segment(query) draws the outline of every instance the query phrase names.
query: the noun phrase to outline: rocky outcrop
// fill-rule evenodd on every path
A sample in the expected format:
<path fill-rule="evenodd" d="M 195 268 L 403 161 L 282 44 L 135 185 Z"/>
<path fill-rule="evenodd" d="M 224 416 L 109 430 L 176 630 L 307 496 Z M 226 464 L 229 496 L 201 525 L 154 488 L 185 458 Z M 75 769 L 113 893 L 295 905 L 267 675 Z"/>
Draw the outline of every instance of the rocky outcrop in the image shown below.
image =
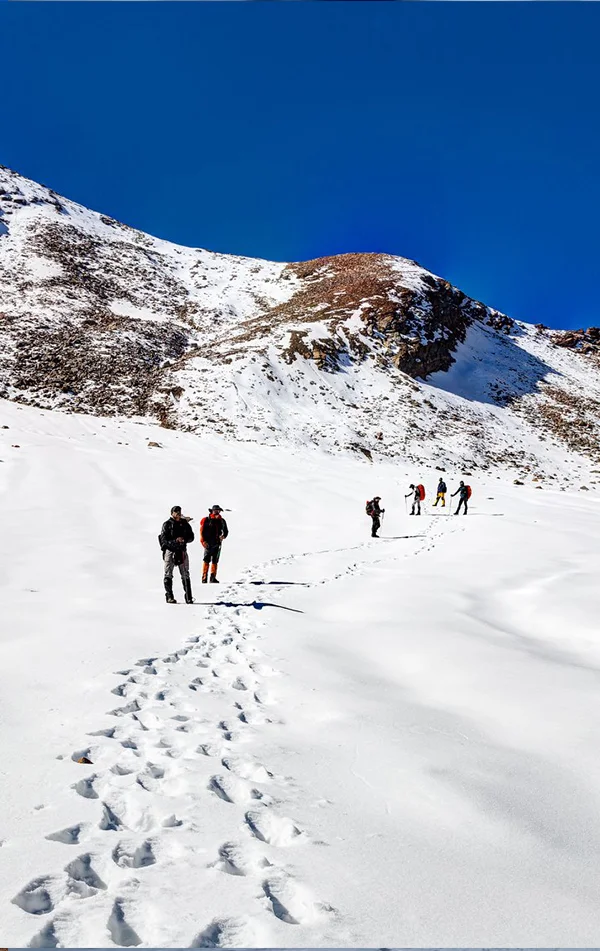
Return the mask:
<path fill-rule="evenodd" d="M 450 368 L 456 346 L 465 339 L 467 329 L 474 321 L 497 318 L 510 321 L 464 294 L 446 281 L 429 274 L 414 263 L 381 254 L 347 254 L 288 265 L 283 276 L 292 275 L 299 281 L 299 288 L 288 301 L 265 312 L 258 320 L 246 322 L 243 329 L 243 339 L 282 328 L 289 328 L 289 341 L 281 353 L 288 364 L 298 357 L 314 360 L 321 369 L 334 371 L 350 362 L 362 362 L 370 353 L 409 376 L 425 378 L 432 373 Z M 319 323 L 319 331 L 303 329 L 303 325 Z"/>
<path fill-rule="evenodd" d="M 569 349 L 584 354 L 600 355 L 600 328 L 596 327 L 590 327 L 586 330 L 582 329 L 569 331 L 563 331 L 557 332 L 552 335 L 552 339 L 555 345 L 559 347 Z"/>
<path fill-rule="evenodd" d="M 19 317 L 4 316 L 1 323 L 3 336 L 10 336 L 12 346 L 0 348 L 0 377 L 8 381 L 0 390 L 0 394 L 38 405 L 106 415 L 153 415 L 166 422 L 169 403 L 160 394 L 169 372 L 164 362 L 179 357 L 186 350 L 188 339 L 185 330 L 173 324 L 127 319 L 99 309 L 82 317 L 63 320 L 59 328 L 51 323 L 27 321 Z"/>

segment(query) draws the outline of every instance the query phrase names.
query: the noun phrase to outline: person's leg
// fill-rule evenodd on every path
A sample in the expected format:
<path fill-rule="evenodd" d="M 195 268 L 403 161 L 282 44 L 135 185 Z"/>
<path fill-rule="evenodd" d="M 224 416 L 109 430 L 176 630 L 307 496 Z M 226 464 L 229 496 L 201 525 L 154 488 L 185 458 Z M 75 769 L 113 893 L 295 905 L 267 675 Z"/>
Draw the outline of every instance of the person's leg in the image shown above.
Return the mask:
<path fill-rule="evenodd" d="M 421 503 L 420 499 L 418 499 L 416 505 L 417 503 L 417 515 L 421 515 Z"/>
<path fill-rule="evenodd" d="M 202 583 L 207 583 L 208 577 L 209 568 L 210 560 L 210 549 L 204 549 L 203 560 Z"/>
<path fill-rule="evenodd" d="M 445 493 L 440 493 L 441 503 L 442 503 L 442 507 L 445 507 Z"/>
<path fill-rule="evenodd" d="M 189 569 L 189 557 L 186 551 L 183 556 L 183 560 L 180 566 L 180 572 L 185 595 L 185 599 L 186 603 L 193 603 L 193 599 L 191 585 L 191 581 Z"/>
<path fill-rule="evenodd" d="M 372 518 L 372 534 L 371 532 L 372 537 L 377 537 L 377 533 L 380 527 L 380 518 L 375 514 Z"/>
<path fill-rule="evenodd" d="M 172 582 L 174 566 L 174 560 L 173 553 L 167 550 L 164 555 L 164 585 L 166 601 L 170 603 L 174 602 Z"/>
<path fill-rule="evenodd" d="M 211 550 L 211 566 L 210 583 L 218 583 L 217 574 L 217 570 L 220 554 L 221 546 L 219 545 L 212 549 Z"/>
<path fill-rule="evenodd" d="M 468 504 L 467 500 L 464 500 L 464 514 L 466 515 L 468 511 Z"/>

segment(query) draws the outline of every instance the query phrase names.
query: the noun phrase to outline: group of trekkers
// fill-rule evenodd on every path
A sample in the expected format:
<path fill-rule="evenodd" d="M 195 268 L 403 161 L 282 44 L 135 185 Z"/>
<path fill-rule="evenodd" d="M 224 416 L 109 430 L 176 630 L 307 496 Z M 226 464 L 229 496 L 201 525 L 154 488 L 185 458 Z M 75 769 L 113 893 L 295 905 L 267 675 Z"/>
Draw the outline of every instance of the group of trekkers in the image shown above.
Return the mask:
<path fill-rule="evenodd" d="M 170 518 L 165 521 L 158 537 L 164 564 L 164 585 L 166 602 L 172 604 L 177 603 L 173 593 L 173 573 L 176 565 L 179 569 L 184 591 L 185 601 L 188 605 L 193 602 L 187 545 L 194 541 L 195 535 L 190 523 L 192 518 L 182 515 L 181 505 L 172 506 Z M 228 526 L 221 514 L 223 510 L 219 505 L 213 505 L 209 510 L 209 514 L 202 519 L 200 525 L 200 540 L 204 549 L 203 560 L 202 583 L 218 583 L 217 572 L 222 542 L 228 535 Z"/>
<path fill-rule="evenodd" d="M 386 510 L 380 507 L 381 497 L 377 496 L 366 503 L 366 514 L 370 516 L 372 520 L 371 536 L 377 539 L 379 529 L 381 525 L 381 517 Z M 410 484 L 409 491 L 403 498 L 412 500 L 410 515 L 421 515 L 421 504 L 425 498 L 425 489 L 422 484 L 416 485 Z M 459 495 L 458 504 L 454 515 L 460 514 L 461 508 L 466 516 L 468 509 L 468 504 L 471 494 L 471 487 L 461 480 L 457 490 L 451 494 L 451 498 Z M 435 501 L 432 507 L 437 507 L 439 502 L 443 508 L 446 504 L 447 486 L 444 479 L 440 477 L 437 488 Z"/>
<path fill-rule="evenodd" d="M 187 545 L 194 541 L 195 535 L 190 523 L 193 519 L 182 514 L 181 506 L 176 505 L 171 508 L 170 518 L 164 522 L 158 539 L 162 554 L 164 567 L 164 586 L 166 603 L 177 604 L 173 591 L 173 575 L 175 567 L 179 568 L 184 591 L 185 602 L 191 605 L 194 601 L 192 591 Z M 222 515 L 223 509 L 218 505 L 213 505 L 200 523 L 200 541 L 204 549 L 203 560 L 202 583 L 218 583 L 217 573 L 222 543 L 229 533 L 227 524 Z M 366 512 L 372 519 L 371 536 L 377 539 L 382 517 L 385 511 L 380 505 L 381 497 L 376 496 L 366 504 Z M 411 484 L 404 499 L 412 499 L 411 515 L 421 515 L 421 504 L 425 498 L 425 486 Z M 458 488 L 450 497 L 460 496 L 455 515 L 459 514 L 462 508 L 466 516 L 472 488 L 461 481 Z M 440 478 L 433 507 L 446 505 L 447 486 L 444 480 Z"/>

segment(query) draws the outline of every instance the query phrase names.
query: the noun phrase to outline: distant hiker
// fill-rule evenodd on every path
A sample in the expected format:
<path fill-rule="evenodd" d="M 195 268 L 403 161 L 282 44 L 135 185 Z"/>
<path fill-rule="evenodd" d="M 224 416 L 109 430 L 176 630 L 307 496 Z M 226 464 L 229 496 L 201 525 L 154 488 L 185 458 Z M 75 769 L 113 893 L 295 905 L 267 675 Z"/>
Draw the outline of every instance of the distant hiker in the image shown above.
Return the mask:
<path fill-rule="evenodd" d="M 442 507 L 445 507 L 445 495 L 447 491 L 447 486 L 443 479 L 440 477 L 437 489 L 436 501 L 433 503 L 433 507 L 437 506 L 439 501 L 441 501 Z"/>
<path fill-rule="evenodd" d="M 171 517 L 163 524 L 159 538 L 159 543 L 163 554 L 164 568 L 164 589 L 167 603 L 177 603 L 173 594 L 173 572 L 176 565 L 179 569 L 185 594 L 185 602 L 189 604 L 193 603 L 189 566 L 189 558 L 187 552 L 187 544 L 194 540 L 194 533 L 189 523 L 189 519 L 181 514 L 181 506 L 173 506 L 171 510 Z"/>
<path fill-rule="evenodd" d="M 452 493 L 452 497 L 459 495 L 459 500 L 457 510 L 452 514 L 457 515 L 460 513 L 461 506 L 464 506 L 464 514 L 466 515 L 468 511 L 468 501 L 471 494 L 471 490 L 470 486 L 466 486 L 463 481 L 461 481 L 459 487 L 455 493 Z"/>
<path fill-rule="evenodd" d="M 372 518 L 372 526 L 371 537 L 375 538 L 379 537 L 377 533 L 381 525 L 380 516 L 386 511 L 379 506 L 381 498 L 377 496 L 366 503 L 366 514 Z"/>
<path fill-rule="evenodd" d="M 211 566 L 210 583 L 218 583 L 216 575 L 221 549 L 222 540 L 228 536 L 228 529 L 226 521 L 220 514 L 223 510 L 219 505 L 213 505 L 209 510 L 209 515 L 201 519 L 200 539 L 204 549 L 202 583 L 206 583 L 208 579 L 209 565 Z"/>
<path fill-rule="evenodd" d="M 412 506 L 410 515 L 421 515 L 421 501 L 423 501 L 425 497 L 425 492 L 424 487 L 420 484 L 416 486 L 411 483 L 409 493 L 404 498 L 408 498 L 412 497 Z"/>

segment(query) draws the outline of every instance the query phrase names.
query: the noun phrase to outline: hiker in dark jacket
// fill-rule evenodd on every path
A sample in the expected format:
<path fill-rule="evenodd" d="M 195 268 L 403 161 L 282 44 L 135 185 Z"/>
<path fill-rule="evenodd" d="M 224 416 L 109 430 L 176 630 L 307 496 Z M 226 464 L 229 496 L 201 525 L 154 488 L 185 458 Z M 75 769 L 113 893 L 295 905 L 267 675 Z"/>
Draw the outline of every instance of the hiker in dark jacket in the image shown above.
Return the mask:
<path fill-rule="evenodd" d="M 459 495 L 459 500 L 457 510 L 452 514 L 457 515 L 460 513 L 461 506 L 464 506 L 464 515 L 466 515 L 468 511 L 468 503 L 469 491 L 467 486 L 461 480 L 459 487 L 455 493 L 452 493 L 452 497 Z"/>
<path fill-rule="evenodd" d="M 435 508 L 440 500 L 443 508 L 445 506 L 445 495 L 447 491 L 447 486 L 443 479 L 440 477 L 437 489 L 436 501 L 432 504 Z"/>
<path fill-rule="evenodd" d="M 371 537 L 375 538 L 379 537 L 377 533 L 381 525 L 380 516 L 386 511 L 379 506 L 381 499 L 380 497 L 375 497 L 367 503 L 366 510 L 367 514 L 372 518 L 372 526 Z"/>
<path fill-rule="evenodd" d="M 412 497 L 413 500 L 410 515 L 421 515 L 421 496 L 420 491 L 418 486 L 411 484 L 409 493 L 404 498 L 408 498 Z"/>
<path fill-rule="evenodd" d="M 171 517 L 163 524 L 159 538 L 164 564 L 164 582 L 165 594 L 167 603 L 177 603 L 173 594 L 173 572 L 176 565 L 179 569 L 185 594 L 185 602 L 189 604 L 193 603 L 189 566 L 189 558 L 187 552 L 187 544 L 194 540 L 194 533 L 187 518 L 181 515 L 181 506 L 174 506 L 171 510 Z"/>
<path fill-rule="evenodd" d="M 222 540 L 228 537 L 228 529 L 226 521 L 220 514 L 223 510 L 220 506 L 214 505 L 209 510 L 209 515 L 201 520 L 200 540 L 204 548 L 202 583 L 206 583 L 208 579 L 209 565 L 211 566 L 210 583 L 218 583 L 217 575 L 217 568 L 220 556 Z"/>

